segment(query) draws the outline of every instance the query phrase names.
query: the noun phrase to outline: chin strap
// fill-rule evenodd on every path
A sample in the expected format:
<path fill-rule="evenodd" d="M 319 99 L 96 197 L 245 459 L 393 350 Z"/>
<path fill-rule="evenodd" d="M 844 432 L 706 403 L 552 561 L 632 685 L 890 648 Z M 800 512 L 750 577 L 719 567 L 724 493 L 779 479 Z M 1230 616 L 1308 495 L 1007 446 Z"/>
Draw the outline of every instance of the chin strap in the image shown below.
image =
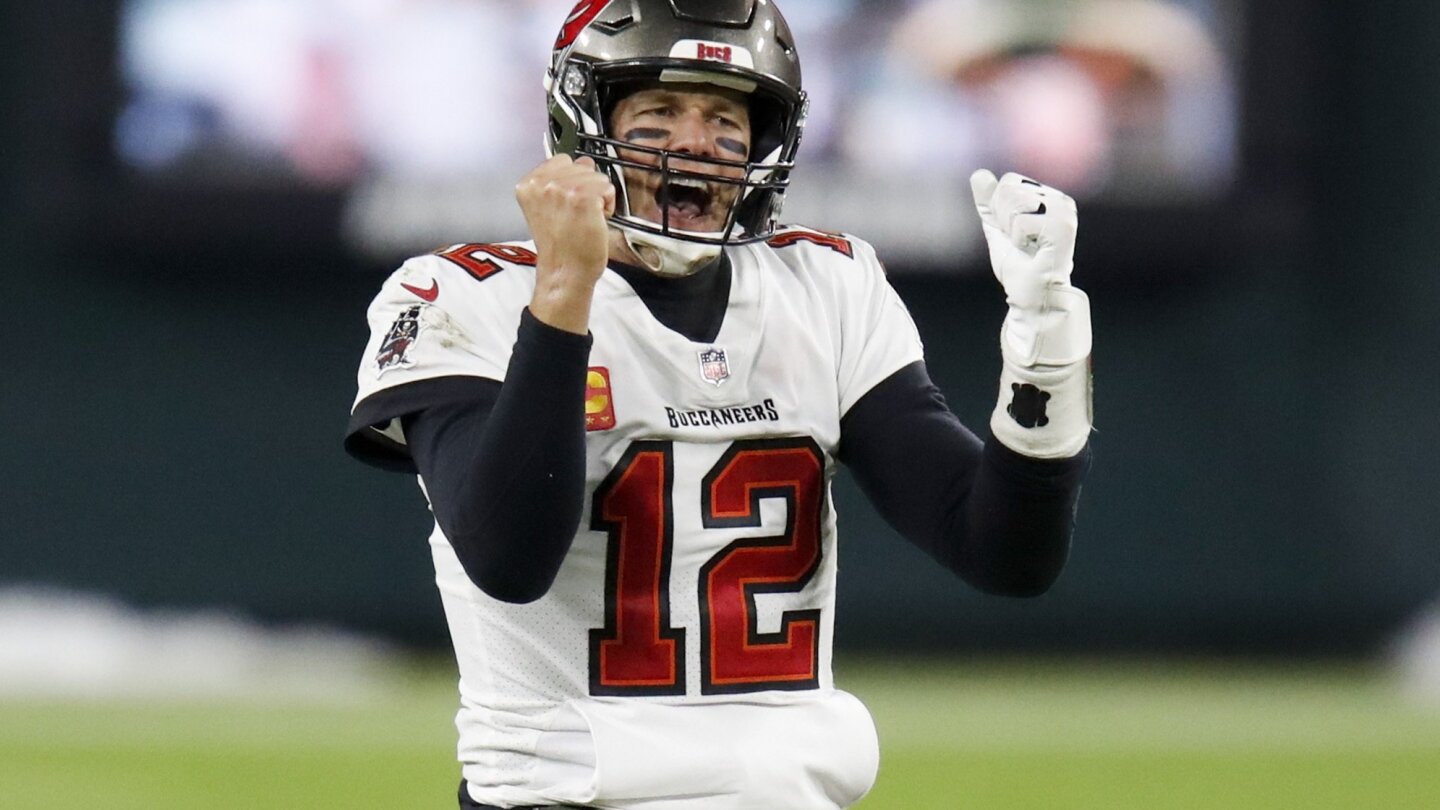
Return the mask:
<path fill-rule="evenodd" d="M 646 269 L 658 275 L 670 277 L 681 277 L 691 275 L 717 258 L 722 250 L 720 245 L 691 242 L 653 234 L 633 232 L 622 228 L 621 233 L 628 247 Z"/>

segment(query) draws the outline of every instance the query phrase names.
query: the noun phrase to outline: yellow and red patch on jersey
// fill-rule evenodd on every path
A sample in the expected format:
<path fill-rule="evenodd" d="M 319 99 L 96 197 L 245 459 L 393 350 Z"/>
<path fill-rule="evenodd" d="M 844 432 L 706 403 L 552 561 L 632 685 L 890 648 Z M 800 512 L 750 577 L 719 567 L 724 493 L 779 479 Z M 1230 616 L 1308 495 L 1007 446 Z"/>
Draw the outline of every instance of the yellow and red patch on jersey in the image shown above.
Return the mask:
<path fill-rule="evenodd" d="M 587 431 L 601 431 L 615 428 L 616 422 L 609 370 L 603 367 L 589 367 L 588 372 L 585 399 L 585 422 Z"/>

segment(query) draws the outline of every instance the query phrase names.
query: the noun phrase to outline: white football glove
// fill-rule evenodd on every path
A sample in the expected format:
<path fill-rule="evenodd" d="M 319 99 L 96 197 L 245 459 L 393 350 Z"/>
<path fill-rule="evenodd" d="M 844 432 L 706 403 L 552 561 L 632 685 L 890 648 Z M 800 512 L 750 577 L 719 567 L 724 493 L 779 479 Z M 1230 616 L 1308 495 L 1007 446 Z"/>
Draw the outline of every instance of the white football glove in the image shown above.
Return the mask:
<path fill-rule="evenodd" d="M 992 172 L 980 169 L 971 176 L 971 185 L 989 251 L 993 272 L 1004 288 L 1009 309 L 1001 330 L 1002 368 L 997 404 L 990 421 L 993 435 L 1012 450 L 1037 458 L 1069 458 L 1082 450 L 1092 429 L 1091 385 L 1088 360 L 1092 344 L 1090 310 L 1087 295 L 1070 284 L 1078 217 L 1074 201 L 1064 193 L 1017 174 L 1007 173 L 998 182 Z"/>
<path fill-rule="evenodd" d="M 992 172 L 982 169 L 971 175 L 971 185 L 988 248 L 993 272 L 1004 288 L 1010 309 L 1002 330 L 1002 349 L 1007 359 L 1023 367 L 1068 365 L 1087 358 L 1091 350 L 1090 312 L 1087 295 L 1070 284 L 1078 216 L 1074 200 L 1062 192 L 1015 173 L 1007 173 L 997 181 Z"/>

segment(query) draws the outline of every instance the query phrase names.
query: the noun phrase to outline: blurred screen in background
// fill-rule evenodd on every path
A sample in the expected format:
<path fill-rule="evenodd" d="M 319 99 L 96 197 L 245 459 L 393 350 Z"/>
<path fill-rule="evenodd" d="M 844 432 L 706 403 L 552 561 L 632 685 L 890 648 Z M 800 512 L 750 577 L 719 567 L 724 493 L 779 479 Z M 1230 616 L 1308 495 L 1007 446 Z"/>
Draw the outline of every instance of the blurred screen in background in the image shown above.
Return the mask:
<path fill-rule="evenodd" d="M 923 264 L 967 255 L 979 246 L 978 231 L 960 213 L 969 206 L 965 177 L 978 166 L 1018 170 L 1086 199 L 1136 206 L 1206 204 L 1228 193 L 1237 168 L 1238 13 L 1230 0 L 787 0 L 783 7 L 797 38 L 812 106 L 786 219 L 861 233 L 897 261 Z M 127 0 L 121 10 L 118 49 L 123 91 L 112 140 L 119 162 L 148 182 L 164 185 L 339 191 L 346 199 L 343 229 L 349 246 L 376 257 L 434 248 L 462 229 L 470 239 L 513 239 L 524 227 L 510 189 L 543 156 L 544 106 L 541 82 L 556 32 L 573 0 Z"/>

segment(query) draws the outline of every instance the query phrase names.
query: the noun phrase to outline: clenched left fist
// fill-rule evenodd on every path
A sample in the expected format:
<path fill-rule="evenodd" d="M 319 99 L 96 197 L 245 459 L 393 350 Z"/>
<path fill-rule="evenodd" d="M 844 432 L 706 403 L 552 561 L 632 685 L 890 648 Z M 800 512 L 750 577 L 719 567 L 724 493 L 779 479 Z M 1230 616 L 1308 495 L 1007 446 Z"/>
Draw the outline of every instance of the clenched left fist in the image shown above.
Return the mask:
<path fill-rule="evenodd" d="M 971 175 L 971 186 L 987 244 L 993 272 L 1005 290 L 1009 310 L 1002 333 L 1002 348 L 1008 359 L 1023 367 L 1065 365 L 1085 359 L 1092 349 L 1088 297 L 1070 284 L 1078 220 L 1075 202 L 1065 193 L 1018 174 L 1008 173 L 998 180 L 992 172 L 982 169 Z"/>

